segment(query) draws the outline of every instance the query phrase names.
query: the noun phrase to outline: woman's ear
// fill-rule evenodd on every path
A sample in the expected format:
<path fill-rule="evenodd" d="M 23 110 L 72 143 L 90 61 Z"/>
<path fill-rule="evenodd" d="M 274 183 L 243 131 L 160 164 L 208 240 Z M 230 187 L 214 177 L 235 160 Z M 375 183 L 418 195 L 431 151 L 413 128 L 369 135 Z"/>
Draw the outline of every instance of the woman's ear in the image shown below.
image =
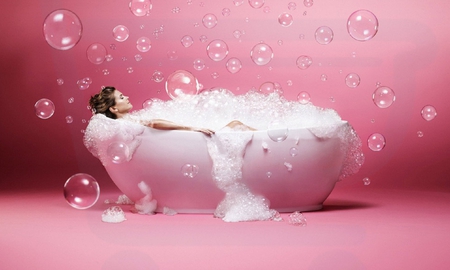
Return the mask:
<path fill-rule="evenodd" d="M 112 106 L 113 107 L 109 107 L 110 112 L 112 112 L 114 114 L 118 111 L 117 108 L 116 108 Z"/>

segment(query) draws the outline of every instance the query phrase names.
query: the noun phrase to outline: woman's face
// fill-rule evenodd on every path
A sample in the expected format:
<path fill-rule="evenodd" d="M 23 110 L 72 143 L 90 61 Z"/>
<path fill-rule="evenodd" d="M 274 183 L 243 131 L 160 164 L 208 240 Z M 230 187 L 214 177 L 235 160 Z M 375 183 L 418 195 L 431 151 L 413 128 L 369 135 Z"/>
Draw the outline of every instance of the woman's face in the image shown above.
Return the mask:
<path fill-rule="evenodd" d="M 114 92 L 115 102 L 116 103 L 115 105 L 111 107 L 113 113 L 115 114 L 119 117 L 124 114 L 128 113 L 133 107 L 129 100 L 128 96 L 124 96 L 119 90 L 115 90 Z"/>

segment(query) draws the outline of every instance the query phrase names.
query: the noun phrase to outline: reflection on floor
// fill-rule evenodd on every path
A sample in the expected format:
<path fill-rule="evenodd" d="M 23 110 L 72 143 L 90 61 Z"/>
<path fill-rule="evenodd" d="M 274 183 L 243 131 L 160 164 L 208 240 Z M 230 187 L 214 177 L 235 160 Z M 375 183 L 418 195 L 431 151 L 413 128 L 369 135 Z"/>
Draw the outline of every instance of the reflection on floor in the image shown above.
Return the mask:
<path fill-rule="evenodd" d="M 103 193 L 95 206 L 86 210 L 73 209 L 65 202 L 61 190 L 42 192 L 11 192 L 0 195 L 0 207 L 2 215 L 0 225 L 1 269 L 8 269 L 445 269 L 450 263 L 447 246 L 450 241 L 450 194 L 445 192 L 434 192 L 395 190 L 384 190 L 367 187 L 342 188 L 338 186 L 326 202 L 323 210 L 303 213 L 307 220 L 307 227 L 289 225 L 287 212 L 282 214 L 284 221 L 280 222 L 271 221 L 257 222 L 227 223 L 210 215 L 139 215 L 129 212 L 129 206 L 121 206 L 125 212 L 127 220 L 117 224 L 101 222 L 101 213 L 111 205 L 104 204 L 105 199 L 113 200 L 122 194 L 118 191 Z"/>

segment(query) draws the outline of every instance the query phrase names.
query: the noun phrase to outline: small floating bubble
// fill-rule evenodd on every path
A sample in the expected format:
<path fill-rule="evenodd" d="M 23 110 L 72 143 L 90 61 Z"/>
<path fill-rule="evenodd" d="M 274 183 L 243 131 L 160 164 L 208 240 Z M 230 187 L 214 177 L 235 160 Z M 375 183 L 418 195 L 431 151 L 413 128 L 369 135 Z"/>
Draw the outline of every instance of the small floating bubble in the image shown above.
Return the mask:
<path fill-rule="evenodd" d="M 377 106 L 380 108 L 387 108 L 391 106 L 395 100 L 395 95 L 394 91 L 390 88 L 385 86 L 379 86 L 374 92 L 372 97 L 375 104 Z"/>
<path fill-rule="evenodd" d="M 368 177 L 364 177 L 366 178 L 363 178 L 363 181 L 364 185 L 370 185 L 371 182 L 369 178 Z"/>
<path fill-rule="evenodd" d="M 297 6 L 295 2 L 291 2 L 289 3 L 288 4 L 288 9 L 291 10 L 295 10 Z"/>
<path fill-rule="evenodd" d="M 67 124 L 73 123 L 73 117 L 69 115 L 68 117 L 67 115 L 65 119 Z"/>
<path fill-rule="evenodd" d="M 227 16 L 229 16 L 231 12 L 229 8 L 223 8 L 222 11 L 222 15 L 226 17 Z"/>
<path fill-rule="evenodd" d="M 266 174 L 267 178 L 271 178 L 272 174 L 272 172 L 267 172 Z"/>
<path fill-rule="evenodd" d="M 327 81 L 328 77 L 326 74 L 322 74 L 320 80 L 324 82 Z"/>
<path fill-rule="evenodd" d="M 291 163 L 287 162 L 284 162 L 284 166 L 286 167 L 287 171 L 291 172 L 293 167 Z"/>
<path fill-rule="evenodd" d="M 373 151 L 380 151 L 384 148 L 386 143 L 385 138 L 382 134 L 378 133 L 373 133 L 373 134 L 369 136 L 367 143 L 368 143 L 368 147 Z"/>
<path fill-rule="evenodd" d="M 418 131 L 417 134 L 418 137 L 421 138 L 425 135 L 423 133 L 422 131 Z"/>
<path fill-rule="evenodd" d="M 263 8 L 263 12 L 266 13 L 270 13 L 271 10 L 269 6 L 264 6 Z"/>
<path fill-rule="evenodd" d="M 310 94 L 308 92 L 304 91 L 300 92 L 297 96 L 297 100 L 302 104 L 306 104 L 310 102 Z"/>
<path fill-rule="evenodd" d="M 226 66 L 227 69 L 230 73 L 234 74 L 240 71 L 242 67 L 241 61 L 237 58 L 231 58 L 227 61 Z"/>
<path fill-rule="evenodd" d="M 107 151 L 107 155 L 112 162 L 118 164 L 119 164 L 129 160 L 128 159 L 130 152 L 128 147 L 125 143 L 121 142 L 113 142 L 108 145 Z"/>
<path fill-rule="evenodd" d="M 312 63 L 312 58 L 310 56 L 304 55 L 302 55 L 298 57 L 296 61 L 296 64 L 299 69 L 303 69 L 304 70 L 310 67 Z"/>
<path fill-rule="evenodd" d="M 233 2 L 236 7 L 242 5 L 244 1 L 245 0 L 234 0 Z"/>
<path fill-rule="evenodd" d="M 113 28 L 113 36 L 115 40 L 119 42 L 123 42 L 127 40 L 129 36 L 129 30 L 126 26 L 122 25 L 117 25 L 117 26 Z M 115 44 L 114 47 L 115 49 Z"/>
<path fill-rule="evenodd" d="M 351 37 L 359 41 L 366 41 L 372 39 L 376 34 L 378 30 L 378 21 L 375 15 L 371 12 L 367 10 L 359 10 L 352 13 L 349 17 L 347 21 L 347 30 Z"/>
<path fill-rule="evenodd" d="M 263 0 L 248 0 L 249 3 L 251 7 L 256 8 L 254 9 L 258 9 L 260 8 L 264 5 L 265 1 Z"/>
<path fill-rule="evenodd" d="M 92 82 L 90 78 L 86 77 L 86 78 L 81 79 L 77 81 L 78 88 L 81 90 L 85 90 L 89 88 L 89 87 Z"/>
<path fill-rule="evenodd" d="M 203 59 L 195 59 L 193 63 L 193 68 L 196 70 L 200 71 L 204 69 L 205 67 L 205 63 Z"/>
<path fill-rule="evenodd" d="M 128 67 L 127 70 L 127 72 L 130 74 L 134 72 L 132 71 L 134 71 L 132 67 Z"/>
<path fill-rule="evenodd" d="M 353 88 L 357 87 L 360 83 L 360 78 L 358 74 L 354 73 L 351 73 L 347 75 L 345 79 L 346 85 L 351 88 Z"/>
<path fill-rule="evenodd" d="M 286 12 L 284 12 L 278 16 L 278 21 L 280 25 L 284 27 L 288 27 L 292 25 L 293 21 L 293 16 L 290 14 Z"/>
<path fill-rule="evenodd" d="M 68 103 L 72 104 L 73 102 L 74 104 L 74 99 L 75 98 L 71 97 L 68 99 Z"/>
<path fill-rule="evenodd" d="M 135 60 L 138 62 L 142 60 L 143 58 L 140 54 L 136 54 L 135 56 Z"/>
<path fill-rule="evenodd" d="M 183 36 L 181 40 L 181 44 L 186 48 L 190 47 L 194 42 L 193 38 L 191 36 L 187 35 Z"/>
<path fill-rule="evenodd" d="M 208 55 L 211 60 L 216 61 L 220 61 L 224 59 L 225 59 L 228 54 L 228 45 L 222 40 L 217 39 L 210 42 L 206 49 Z"/>
<path fill-rule="evenodd" d="M 109 62 L 113 60 L 113 56 L 111 54 L 107 54 L 105 57 L 105 59 L 108 63 Z"/>
<path fill-rule="evenodd" d="M 176 51 L 172 50 L 167 52 L 167 56 L 169 60 L 173 61 L 179 58 L 178 57 L 178 56 Z"/>
<path fill-rule="evenodd" d="M 64 84 L 64 80 L 60 78 L 57 79 L 57 84 L 60 86 Z"/>
<path fill-rule="evenodd" d="M 298 150 L 296 147 L 291 147 L 289 152 L 292 157 L 293 157 L 297 156 L 299 151 Z"/>
<path fill-rule="evenodd" d="M 435 107 L 431 106 L 432 105 L 427 105 L 422 108 L 421 113 L 422 117 L 427 121 L 430 121 L 434 119 L 437 115 L 437 113 Z"/>
<path fill-rule="evenodd" d="M 156 70 L 152 75 L 152 80 L 155 82 L 159 83 L 163 81 L 164 80 L 164 76 L 163 72 Z"/>
<path fill-rule="evenodd" d="M 214 28 L 217 24 L 218 23 L 217 18 L 214 14 L 209 13 L 205 15 L 204 16 L 202 19 L 202 23 L 206 28 L 210 29 Z"/>
<path fill-rule="evenodd" d="M 312 0 L 304 0 L 303 2 L 305 7 L 309 7 L 313 6 L 314 1 Z"/>
<path fill-rule="evenodd" d="M 131 0 L 129 3 L 129 8 L 130 10 L 134 15 L 139 17 L 144 16 L 149 14 L 151 9 L 152 9 L 152 5 L 151 0 Z"/>
<path fill-rule="evenodd" d="M 151 40 L 147 37 L 143 36 L 145 37 L 140 37 L 136 42 L 136 48 L 141 52 L 148 52 L 151 48 Z"/>
<path fill-rule="evenodd" d="M 198 166 L 196 165 L 188 164 L 184 164 L 181 169 L 182 175 L 189 178 L 193 178 L 198 174 L 199 170 Z"/>
<path fill-rule="evenodd" d="M 318 43 L 323 45 L 327 45 L 328 44 L 333 40 L 334 34 L 331 28 L 327 26 L 322 26 L 318 28 L 315 33 L 315 38 Z"/>
<path fill-rule="evenodd" d="M 273 58 L 273 52 L 272 48 L 268 45 L 264 43 L 259 43 L 252 48 L 250 56 L 254 63 L 258 65 L 265 65 L 269 63 Z"/>

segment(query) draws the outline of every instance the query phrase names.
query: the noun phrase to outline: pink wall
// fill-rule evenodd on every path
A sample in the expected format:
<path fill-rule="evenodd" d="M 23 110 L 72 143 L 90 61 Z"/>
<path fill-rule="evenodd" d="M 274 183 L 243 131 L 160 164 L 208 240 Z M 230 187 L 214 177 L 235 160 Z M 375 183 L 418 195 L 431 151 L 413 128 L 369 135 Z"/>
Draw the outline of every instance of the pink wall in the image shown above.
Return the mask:
<path fill-rule="evenodd" d="M 450 36 L 448 32 L 450 5 L 448 1 L 372 1 L 350 0 L 344 1 L 316 0 L 311 7 L 306 7 L 302 1 L 284 1 L 266 0 L 262 8 L 253 8 L 248 1 L 153 0 L 150 15 L 141 17 L 135 16 L 128 7 L 129 1 L 100 0 L 96 1 L 43 1 L 20 0 L 0 3 L 2 39 L 1 58 L 2 106 L 0 162 L 6 177 L 2 177 L 0 187 L 45 187 L 62 185 L 70 175 L 80 172 L 89 173 L 97 177 L 101 185 L 112 185 L 100 164 L 82 145 L 82 132 L 91 113 L 86 108 L 89 97 L 105 85 L 114 85 L 129 96 L 138 110 L 143 101 L 150 98 L 168 99 L 163 82 L 158 83 L 152 80 L 154 70 L 162 71 L 166 79 L 174 70 L 183 69 L 192 72 L 205 88 L 222 87 L 241 94 L 268 81 L 280 83 L 286 99 L 295 100 L 299 92 L 307 91 L 315 105 L 334 109 L 354 126 L 364 143 L 366 163 L 360 172 L 345 182 L 350 185 L 361 185 L 364 177 L 371 178 L 371 186 L 413 188 L 428 188 L 448 187 L 450 152 L 450 109 L 449 105 Z M 78 16 L 83 27 L 80 41 L 70 50 L 53 49 L 44 39 L 43 24 L 48 14 L 57 9 L 68 9 Z M 347 20 L 352 13 L 361 9 L 370 10 L 379 20 L 379 30 L 372 39 L 363 42 L 353 39 L 346 30 Z M 376 107 L 371 97 L 377 87 L 377 82 L 394 90 L 396 99 L 392 106 L 383 109 Z M 274 57 L 267 65 L 259 66 L 252 62 L 250 52 L 261 40 L 272 48 Z M 224 40 L 230 51 L 225 59 L 217 62 L 210 59 L 206 51 L 208 44 L 215 39 Z M 101 43 L 114 59 L 93 65 L 87 58 L 87 50 L 92 43 Z M 56 109 L 53 116 L 44 121 L 35 115 L 34 103 L 42 98 L 52 99 Z M 325 46 L 316 42 L 314 33 L 319 26 L 329 26 L 334 33 L 333 41 Z M 377 153 L 369 149 L 366 142 L 371 133 L 382 133 L 386 139 L 386 147 Z M 126 25 L 131 33 L 126 41 L 120 43 L 113 38 L 112 31 L 116 25 Z M 234 75 L 226 70 L 226 61 L 232 57 L 240 58 L 242 69 Z M 313 65 L 304 71 L 296 67 L 296 59 L 301 55 L 310 55 L 313 60 Z M 426 105 L 433 105 L 437 111 L 437 117 L 431 121 L 422 119 L 421 110 Z M 148 52 L 139 52 L 136 47 L 136 40 L 143 36 L 150 38 L 152 46 Z M 208 30 L 202 23 L 203 15 L 213 13 L 219 21 L 214 28 Z M 348 73 L 357 73 L 361 79 L 359 87 L 351 88 L 344 83 Z M 283 11 L 293 15 L 293 24 L 288 27 L 281 26 L 277 18 Z M 87 90 L 79 90 L 77 81 L 88 76 L 93 81 Z M 35 183 L 32 176 L 35 172 L 50 176 L 45 183 Z M 200 71 L 194 70 L 192 62 L 198 58 L 203 59 L 207 67 Z M 179 40 L 189 34 L 194 40 L 194 44 L 186 49 Z M 17 182 L 15 176 L 29 172 L 29 180 Z M 235 30 L 245 32 L 239 39 L 232 34 Z M 223 8 L 229 8 L 229 16 L 223 16 Z M 66 123 L 66 116 L 74 118 L 71 124 Z M 163 30 L 157 36 L 153 33 L 162 26 Z M 202 34 L 208 38 L 206 42 L 199 41 Z M 143 57 L 141 61 L 134 60 L 137 53 Z M 288 8 L 290 2 L 297 4 L 295 9 Z M 57 79 L 64 79 L 64 84 L 58 86 Z M 320 80 L 323 73 L 329 78 L 325 81 Z M 213 72 L 219 73 L 217 79 L 212 76 Z M 175 57 L 167 57 L 173 50 Z M 243 2 L 239 7 L 234 2 Z M 105 68 L 110 72 L 104 76 Z"/>

